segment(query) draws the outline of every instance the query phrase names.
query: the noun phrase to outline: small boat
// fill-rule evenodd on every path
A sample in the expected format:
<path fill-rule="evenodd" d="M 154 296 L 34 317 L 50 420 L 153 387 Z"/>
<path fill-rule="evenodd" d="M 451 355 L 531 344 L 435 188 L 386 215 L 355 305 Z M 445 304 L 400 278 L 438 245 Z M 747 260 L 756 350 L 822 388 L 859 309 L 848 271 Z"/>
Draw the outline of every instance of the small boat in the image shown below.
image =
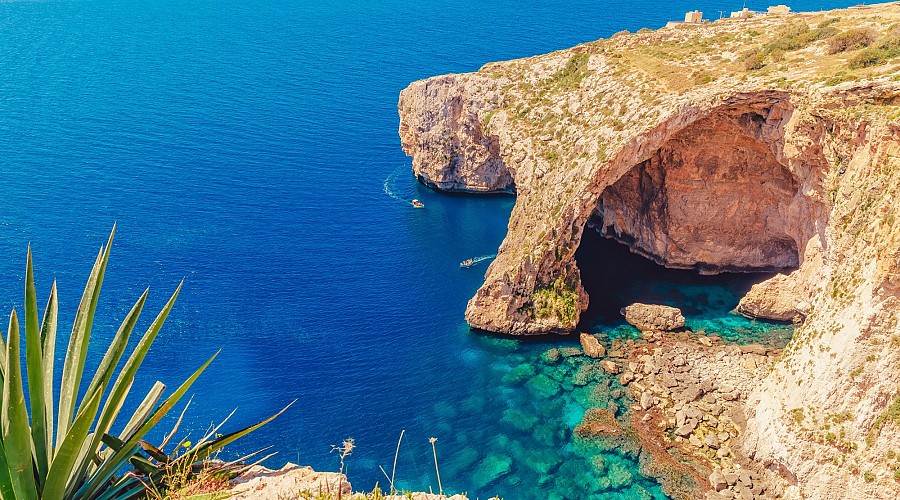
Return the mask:
<path fill-rule="evenodd" d="M 460 263 L 460 267 L 463 268 L 468 268 L 473 266 L 475 262 L 474 261 L 474 260 L 470 258 L 465 260 Z"/>
<path fill-rule="evenodd" d="M 423 208 L 425 205 L 417 199 L 413 199 L 412 201 L 411 199 L 411 203 L 414 208 Z"/>

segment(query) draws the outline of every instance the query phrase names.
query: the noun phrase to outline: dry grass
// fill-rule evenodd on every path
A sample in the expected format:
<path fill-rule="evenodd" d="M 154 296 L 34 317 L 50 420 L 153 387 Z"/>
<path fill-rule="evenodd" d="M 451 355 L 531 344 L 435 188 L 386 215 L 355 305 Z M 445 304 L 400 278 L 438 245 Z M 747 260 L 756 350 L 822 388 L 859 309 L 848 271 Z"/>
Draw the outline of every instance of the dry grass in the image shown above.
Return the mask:
<path fill-rule="evenodd" d="M 226 474 L 214 471 L 215 467 L 209 467 L 205 464 L 200 466 L 200 471 L 188 464 L 167 467 L 165 477 L 157 483 L 148 483 L 147 498 L 151 500 L 216 500 L 230 497 L 228 490 L 231 477 Z"/>

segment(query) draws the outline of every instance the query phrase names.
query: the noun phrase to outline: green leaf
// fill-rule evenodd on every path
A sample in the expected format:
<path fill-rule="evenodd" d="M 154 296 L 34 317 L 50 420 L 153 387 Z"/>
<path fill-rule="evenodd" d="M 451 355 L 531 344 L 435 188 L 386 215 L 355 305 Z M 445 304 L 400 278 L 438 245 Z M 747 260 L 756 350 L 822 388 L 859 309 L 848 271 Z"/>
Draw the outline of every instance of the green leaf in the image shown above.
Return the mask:
<path fill-rule="evenodd" d="M 118 481 L 113 487 L 98 496 L 96 500 L 126 500 L 143 496 L 147 486 L 134 476 L 126 476 Z"/>
<path fill-rule="evenodd" d="M 43 359 L 44 404 L 45 408 L 46 450 L 48 457 L 48 464 L 52 461 L 55 450 L 53 445 L 54 413 L 54 375 L 55 351 L 58 310 L 56 281 L 54 281 L 42 321 L 41 332 Z"/>
<path fill-rule="evenodd" d="M 0 334 L 0 382 L 5 378 L 7 370 L 7 359 L 6 355 L 7 351 L 7 344 L 4 340 L 2 334 Z"/>
<path fill-rule="evenodd" d="M 60 441 L 60 445 L 50 467 L 42 497 L 46 499 L 63 499 L 70 479 L 78 481 L 82 478 L 73 478 L 72 473 L 76 462 L 80 454 L 99 406 L 103 394 L 99 391 L 95 391 L 86 395 L 87 407 L 75 420 L 64 438 Z"/>
<path fill-rule="evenodd" d="M 100 466 L 97 472 L 76 493 L 77 498 L 91 498 L 112 476 L 129 458 L 128 451 L 151 429 L 161 420 L 184 395 L 213 360 L 219 355 L 218 351 L 199 368 L 170 396 L 146 419 L 140 427 L 129 439 L 125 440 L 124 448 L 105 460 Z"/>
<path fill-rule="evenodd" d="M 183 281 L 177 288 L 161 311 L 157 316 L 137 345 L 114 382 L 102 409 L 98 427 L 106 432 L 114 423 L 129 392 L 134 380 L 136 373 L 166 320 L 182 287 Z"/>
<path fill-rule="evenodd" d="M 9 473 L 15 496 L 19 500 L 37 499 L 37 492 L 32 461 L 31 434 L 25 402 L 21 369 L 19 328 L 18 319 L 14 309 L 10 315 L 6 355 L 7 371 L 3 386 L 2 436 Z"/>
<path fill-rule="evenodd" d="M 148 290 L 146 290 L 134 305 L 122 323 L 99 366 L 88 388 L 87 393 L 99 392 L 104 393 L 114 370 L 126 348 L 132 331 L 139 317 L 148 294 Z M 79 478 L 83 477 L 100 449 L 102 435 L 107 432 L 111 422 L 106 423 L 100 422 L 95 429 L 93 436 L 87 444 L 87 448 L 76 463 L 74 477 Z M 80 415 L 85 409 L 83 400 L 76 415 Z M 90 416 L 92 423 L 96 417 L 96 413 Z"/>
<path fill-rule="evenodd" d="M 107 445 L 109 448 L 115 452 L 117 452 L 123 448 L 125 444 L 123 441 L 118 438 L 108 434 L 104 434 L 102 438 L 103 443 Z"/>
<path fill-rule="evenodd" d="M 149 456 L 163 464 L 167 463 L 170 461 L 168 456 L 161 450 L 150 443 L 143 440 L 139 441 L 139 445 Z"/>
<path fill-rule="evenodd" d="M 225 446 L 246 435 L 256 430 L 270 422 L 282 414 L 297 401 L 294 400 L 277 413 L 258 423 L 235 432 L 224 435 L 214 440 L 198 446 L 184 455 L 194 454 L 195 459 L 205 459 Z"/>
<path fill-rule="evenodd" d="M 2 442 L 2 438 L 0 438 L 0 498 L 4 499 L 8 498 L 12 499 L 15 498 L 15 492 L 11 481 L 10 472 L 6 458 L 6 453 Z M 5 349 L 0 356 L 1 357 L 5 357 Z"/>
<path fill-rule="evenodd" d="M 119 438 L 124 441 L 129 440 L 147 418 L 151 414 L 165 389 L 165 385 L 157 381 L 142 401 L 129 420 L 126 424 Z"/>
<path fill-rule="evenodd" d="M 27 252 L 25 294 L 25 342 L 27 373 L 31 413 L 31 432 L 34 449 L 34 460 L 37 470 L 37 487 L 40 491 L 48 471 L 51 454 L 48 449 L 48 436 L 51 431 L 47 426 L 45 397 L 52 400 L 53 393 L 46 394 L 43 348 L 38 322 L 38 316 L 36 292 L 34 283 L 32 254 L 30 245 Z"/>
<path fill-rule="evenodd" d="M 113 226 L 107 245 L 100 250 L 83 293 L 76 316 L 69 342 L 65 359 L 60 394 L 56 440 L 58 445 L 66 435 L 74 417 L 77 397 L 86 360 L 92 324 L 115 231 Z"/>
<path fill-rule="evenodd" d="M 115 336 L 96 371 L 88 388 L 87 392 L 100 389 L 103 393 L 119 361 L 127 346 L 131 333 L 139 318 L 150 289 L 146 289 L 126 316 L 119 328 Z M 85 405 L 83 401 L 81 406 Z"/>
<path fill-rule="evenodd" d="M 148 476 L 164 473 L 164 470 L 159 468 L 147 459 L 139 455 L 134 455 L 129 461 L 138 471 Z"/>

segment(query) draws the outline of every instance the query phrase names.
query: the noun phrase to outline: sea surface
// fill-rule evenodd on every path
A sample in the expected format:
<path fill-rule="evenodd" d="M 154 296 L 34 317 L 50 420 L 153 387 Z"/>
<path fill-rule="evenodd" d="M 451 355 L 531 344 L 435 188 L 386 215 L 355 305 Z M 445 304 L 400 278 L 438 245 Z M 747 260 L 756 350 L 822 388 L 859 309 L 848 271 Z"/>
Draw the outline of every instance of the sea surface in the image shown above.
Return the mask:
<path fill-rule="evenodd" d="M 277 468 L 288 461 L 333 471 L 340 465 L 331 447 L 352 436 L 357 446 L 345 463 L 356 490 L 386 485 L 400 432 L 405 430 L 396 470 L 398 488 L 438 490 L 429 438 L 434 437 L 444 490 L 510 499 L 663 498 L 657 482 L 639 474 L 634 451 L 575 442 L 571 432 L 587 405 L 627 407 L 617 383 L 593 371 L 584 358 L 554 356 L 577 342 L 563 338 L 518 341 L 470 331 L 462 318 L 466 302 L 480 285 L 489 259 L 463 271 L 460 260 L 494 254 L 503 238 L 514 198 L 454 196 L 432 192 L 416 183 L 398 140 L 397 95 L 411 81 L 442 73 L 474 71 L 486 62 L 535 55 L 608 36 L 617 31 L 658 27 L 696 8 L 710 17 L 743 7 L 739 1 L 457 0 L 272 0 L 256 2 L 230 0 L 0 1 L 0 308 L 22 307 L 26 246 L 33 245 L 38 293 L 45 298 L 54 279 L 58 280 L 61 324 L 59 355 L 94 257 L 115 222 L 118 230 L 97 317 L 88 369 L 96 365 L 118 323 L 147 285 L 151 295 L 140 328 L 145 328 L 183 278 L 185 287 L 132 392 L 131 408 L 157 378 L 174 388 L 217 349 L 223 352 L 196 385 L 183 430 L 194 438 L 237 408 L 225 430 L 255 422 L 298 400 L 282 417 L 225 452 L 230 457 L 268 446 L 279 454 L 266 463 Z M 635 263 L 635 274 L 617 273 L 618 283 L 585 323 L 599 334 L 634 335 L 613 313 L 628 301 L 645 298 L 684 306 L 690 328 L 712 330 L 735 342 L 787 340 L 786 327 L 749 321 L 729 313 L 748 277 L 697 278 Z M 634 257 L 611 242 L 597 241 L 596 277 Z M 851 5 L 854 1 L 792 1 L 794 9 L 813 10 Z M 425 209 L 412 209 L 411 198 L 423 200 Z M 765 9 L 766 3 L 748 2 L 749 9 Z"/>

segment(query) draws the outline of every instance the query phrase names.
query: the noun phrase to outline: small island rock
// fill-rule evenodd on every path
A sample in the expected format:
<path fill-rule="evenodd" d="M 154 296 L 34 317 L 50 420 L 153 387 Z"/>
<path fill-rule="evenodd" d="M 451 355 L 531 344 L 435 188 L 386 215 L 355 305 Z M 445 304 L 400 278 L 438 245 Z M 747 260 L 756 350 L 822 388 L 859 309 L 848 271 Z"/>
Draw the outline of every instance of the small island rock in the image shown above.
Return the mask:
<path fill-rule="evenodd" d="M 671 331 L 684 327 L 685 323 L 685 319 L 680 310 L 681 309 L 662 305 L 657 305 L 636 303 L 623 308 L 620 312 L 624 316 L 626 321 L 642 331 Z"/>

